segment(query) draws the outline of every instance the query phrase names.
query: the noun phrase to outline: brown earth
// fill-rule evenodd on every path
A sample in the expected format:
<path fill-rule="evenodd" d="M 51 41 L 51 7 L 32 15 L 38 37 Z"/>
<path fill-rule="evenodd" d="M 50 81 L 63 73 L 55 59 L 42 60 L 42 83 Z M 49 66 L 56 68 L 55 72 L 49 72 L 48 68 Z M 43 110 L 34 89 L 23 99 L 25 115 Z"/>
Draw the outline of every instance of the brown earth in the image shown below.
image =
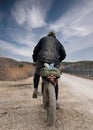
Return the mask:
<path fill-rule="evenodd" d="M 93 130 L 93 113 L 88 112 L 85 108 L 85 106 L 84 102 L 77 97 L 70 89 L 65 83 L 64 80 L 60 79 L 59 82 L 60 87 L 59 98 L 60 108 L 61 109 L 57 110 L 57 115 L 56 122 L 54 126 L 55 127 L 50 127 L 47 125 L 46 114 L 45 110 L 43 109 L 42 100 L 42 96 L 40 96 L 40 85 L 39 88 L 39 94 L 38 99 L 34 99 L 32 98 L 33 86 L 32 78 L 27 78 L 29 79 L 12 82 L 12 81 L 5 82 L 0 82 L 0 130 Z"/>
<path fill-rule="evenodd" d="M 85 98 L 83 101 L 83 95 L 79 93 L 77 94 L 78 89 L 77 89 L 73 91 L 72 87 L 69 86 L 72 84 L 69 84 L 68 79 L 70 80 L 70 78 L 66 76 L 65 78 L 64 74 L 61 79 L 60 77 L 59 84 L 60 88 L 59 95 L 59 100 L 60 108 L 57 112 L 57 116 L 56 121 L 54 127 L 49 127 L 47 124 L 46 113 L 44 109 L 43 110 L 42 100 L 42 96 L 40 96 L 41 87 L 39 87 L 39 94 L 38 99 L 34 99 L 32 98 L 33 86 L 33 77 L 29 77 L 34 75 L 35 66 L 31 63 L 23 62 L 19 62 L 12 59 L 6 58 L 2 58 L 0 56 L 0 106 L 0 130 L 93 130 L 93 109 L 92 111 L 93 105 L 93 101 L 90 97 L 90 93 L 92 98 L 92 88 L 92 86 L 88 94 L 88 98 L 84 97 Z M 78 87 L 78 82 L 74 81 L 74 78 L 71 77 L 73 83 L 75 83 Z M 79 84 L 81 88 L 82 87 L 80 83 L 81 83 L 82 80 L 80 80 Z M 86 92 L 84 88 L 85 94 L 87 94 L 87 90 L 88 90 L 86 87 Z M 83 93 L 83 88 L 82 91 Z M 77 95 L 80 94 L 79 96 Z"/>
<path fill-rule="evenodd" d="M 33 75 L 35 70 L 35 65 L 32 63 L 28 62 L 16 61 L 16 60 L 4 57 L 0 57 L 0 80 L 3 81 L 13 81 L 22 79 L 27 78 Z"/>

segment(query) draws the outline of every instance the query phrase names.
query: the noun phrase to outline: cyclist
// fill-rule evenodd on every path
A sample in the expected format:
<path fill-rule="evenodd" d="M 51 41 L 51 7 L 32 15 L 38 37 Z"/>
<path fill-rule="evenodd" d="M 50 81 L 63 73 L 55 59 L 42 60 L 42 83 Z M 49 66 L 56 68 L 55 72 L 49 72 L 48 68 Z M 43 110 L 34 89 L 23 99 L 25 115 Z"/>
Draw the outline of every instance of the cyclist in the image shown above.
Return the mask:
<path fill-rule="evenodd" d="M 42 67 L 44 67 L 44 63 L 50 63 L 48 64 L 54 63 L 56 68 L 59 68 L 60 62 L 65 59 L 66 55 L 66 54 L 65 50 L 63 46 L 59 41 L 60 40 L 56 39 L 56 33 L 52 31 L 48 33 L 48 35 L 40 39 L 40 40 L 36 46 L 35 47 L 33 51 L 33 55 L 32 55 L 34 63 L 35 61 L 36 63 L 36 72 L 35 72 L 33 81 L 34 83 L 34 87 L 33 98 L 37 98 L 38 92 L 38 86 L 40 77 L 39 72 Z M 56 98 L 57 101 L 58 99 L 58 82 L 55 88 Z"/>

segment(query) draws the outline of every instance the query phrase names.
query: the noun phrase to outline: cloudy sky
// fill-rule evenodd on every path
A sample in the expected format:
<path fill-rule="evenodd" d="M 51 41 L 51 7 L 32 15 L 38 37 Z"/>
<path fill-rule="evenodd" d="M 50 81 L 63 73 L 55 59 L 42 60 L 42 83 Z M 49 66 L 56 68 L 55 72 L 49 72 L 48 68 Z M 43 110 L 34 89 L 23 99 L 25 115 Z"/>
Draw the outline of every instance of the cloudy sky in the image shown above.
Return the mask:
<path fill-rule="evenodd" d="M 17 60 L 32 61 L 32 55 L 34 47 L 42 36 L 46 36 L 49 31 L 54 30 L 56 33 L 57 37 L 62 44 L 63 44 L 67 54 L 65 61 L 72 61 L 89 60 L 93 60 L 93 0 L 0 0 L 0 56 L 6 56 Z"/>

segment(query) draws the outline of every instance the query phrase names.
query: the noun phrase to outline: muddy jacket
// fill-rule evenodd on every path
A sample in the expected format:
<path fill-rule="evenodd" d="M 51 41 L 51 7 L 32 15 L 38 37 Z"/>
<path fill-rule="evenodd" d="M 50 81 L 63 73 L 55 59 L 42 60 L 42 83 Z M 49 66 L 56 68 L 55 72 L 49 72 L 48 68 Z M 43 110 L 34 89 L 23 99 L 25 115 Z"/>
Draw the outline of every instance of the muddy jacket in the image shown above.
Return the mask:
<path fill-rule="evenodd" d="M 46 62 L 53 63 L 51 62 L 55 63 L 58 63 L 62 61 L 64 58 L 65 60 L 66 54 L 64 48 L 60 42 L 56 39 L 57 38 L 52 36 L 48 36 L 43 38 L 39 41 L 39 42 L 34 49 L 33 54 L 33 61 L 35 62 L 39 61 L 37 62 Z"/>

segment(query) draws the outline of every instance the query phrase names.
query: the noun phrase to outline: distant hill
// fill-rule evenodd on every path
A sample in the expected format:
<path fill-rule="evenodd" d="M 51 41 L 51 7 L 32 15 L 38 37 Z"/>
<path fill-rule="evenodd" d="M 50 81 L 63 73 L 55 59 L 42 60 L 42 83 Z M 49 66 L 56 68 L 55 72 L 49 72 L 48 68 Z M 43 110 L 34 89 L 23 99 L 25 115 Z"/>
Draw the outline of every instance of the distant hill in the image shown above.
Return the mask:
<path fill-rule="evenodd" d="M 34 64 L 30 62 L 20 61 L 20 62 L 13 59 L 0 56 L 0 80 L 3 81 L 13 81 L 27 78 L 34 75 L 35 70 L 35 66 Z M 60 65 L 60 70 L 62 70 L 62 72 L 78 75 L 78 76 L 89 77 L 93 78 L 93 61 L 81 61 L 77 62 L 62 62 L 61 67 Z"/>
<path fill-rule="evenodd" d="M 33 63 L 25 62 L 20 62 L 13 59 L 8 58 L 4 57 L 1 56 L 0 59 L 0 80 L 4 81 L 7 80 L 7 81 L 10 80 L 10 81 L 23 79 L 26 78 L 27 78 L 34 75 L 35 69 L 35 65 Z"/>

